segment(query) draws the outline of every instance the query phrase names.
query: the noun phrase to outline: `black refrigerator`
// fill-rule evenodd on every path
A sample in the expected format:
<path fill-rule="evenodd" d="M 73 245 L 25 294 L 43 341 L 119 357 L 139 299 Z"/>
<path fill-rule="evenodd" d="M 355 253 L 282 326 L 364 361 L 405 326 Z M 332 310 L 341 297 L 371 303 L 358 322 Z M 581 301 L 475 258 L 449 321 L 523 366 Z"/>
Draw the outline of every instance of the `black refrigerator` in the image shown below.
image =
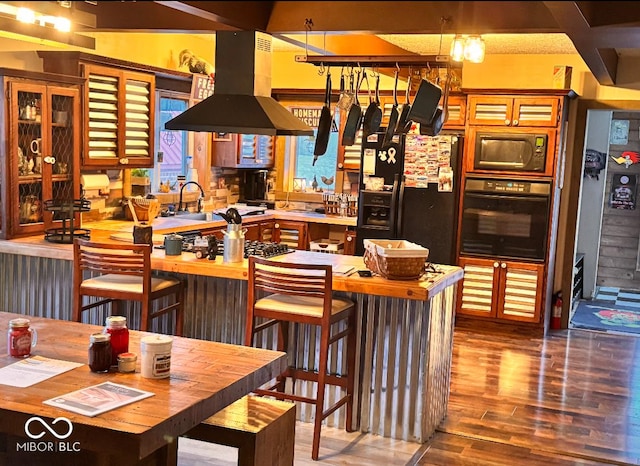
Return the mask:
<path fill-rule="evenodd" d="M 356 254 L 360 255 L 364 253 L 363 239 L 404 239 L 429 249 L 429 261 L 433 263 L 455 265 L 456 234 L 457 230 L 461 164 L 463 139 L 460 133 L 443 131 L 438 136 L 432 137 L 411 132 L 406 135 L 397 135 L 389 145 L 383 147 L 384 132 L 371 135 L 362 144 L 356 247 Z M 383 178 L 383 190 L 379 189 L 380 180 L 374 178 Z"/>

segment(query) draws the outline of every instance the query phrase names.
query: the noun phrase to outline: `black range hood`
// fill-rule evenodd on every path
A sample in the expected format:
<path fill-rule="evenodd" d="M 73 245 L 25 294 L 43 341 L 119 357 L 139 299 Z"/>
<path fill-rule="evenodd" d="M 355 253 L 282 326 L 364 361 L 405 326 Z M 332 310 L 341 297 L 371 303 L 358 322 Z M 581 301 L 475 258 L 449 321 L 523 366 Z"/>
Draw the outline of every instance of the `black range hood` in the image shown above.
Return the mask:
<path fill-rule="evenodd" d="M 214 94 L 165 123 L 165 129 L 206 132 L 275 135 L 314 136 L 313 129 L 271 97 L 271 35 L 253 31 L 217 31 L 216 37 Z"/>

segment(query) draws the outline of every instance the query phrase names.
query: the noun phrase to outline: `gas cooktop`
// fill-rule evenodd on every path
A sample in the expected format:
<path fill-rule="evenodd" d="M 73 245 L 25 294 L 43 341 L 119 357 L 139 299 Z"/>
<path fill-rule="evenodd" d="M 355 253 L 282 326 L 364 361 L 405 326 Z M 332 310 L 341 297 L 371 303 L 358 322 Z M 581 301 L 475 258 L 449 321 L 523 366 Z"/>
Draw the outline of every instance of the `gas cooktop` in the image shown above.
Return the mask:
<path fill-rule="evenodd" d="M 294 250 L 289 248 L 287 244 L 283 243 L 255 241 L 256 240 L 245 240 L 244 251 L 244 258 L 247 258 L 251 255 L 267 258 L 294 252 Z M 183 237 L 182 252 L 194 252 L 194 243 L 196 238 L 201 236 L 199 230 L 179 233 Z M 217 240 L 217 255 L 222 256 L 224 252 L 224 244 L 223 240 Z M 164 249 L 164 245 L 158 245 L 155 249 Z"/>

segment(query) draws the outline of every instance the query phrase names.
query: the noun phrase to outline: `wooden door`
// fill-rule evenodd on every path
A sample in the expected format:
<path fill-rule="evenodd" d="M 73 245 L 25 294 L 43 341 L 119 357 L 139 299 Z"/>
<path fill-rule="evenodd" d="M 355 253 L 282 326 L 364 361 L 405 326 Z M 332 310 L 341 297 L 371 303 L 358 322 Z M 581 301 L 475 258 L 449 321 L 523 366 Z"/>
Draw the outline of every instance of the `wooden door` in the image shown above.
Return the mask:
<path fill-rule="evenodd" d="M 459 258 L 459 264 L 464 270 L 464 278 L 461 285 L 458 288 L 458 307 L 457 312 L 464 315 L 483 317 L 496 317 L 496 305 L 499 287 L 500 267 L 499 261 L 488 259 L 466 258 Z"/>
<path fill-rule="evenodd" d="M 505 261 L 500 261 L 500 288 L 496 316 L 501 319 L 525 322 L 539 323 L 541 314 L 543 290 L 543 275 L 544 265 L 535 263 L 529 263 Z"/>
<path fill-rule="evenodd" d="M 308 250 L 307 226 L 306 222 L 289 221 L 277 220 L 274 225 L 273 236 L 273 241 L 287 244 L 290 248 L 302 250 Z"/>

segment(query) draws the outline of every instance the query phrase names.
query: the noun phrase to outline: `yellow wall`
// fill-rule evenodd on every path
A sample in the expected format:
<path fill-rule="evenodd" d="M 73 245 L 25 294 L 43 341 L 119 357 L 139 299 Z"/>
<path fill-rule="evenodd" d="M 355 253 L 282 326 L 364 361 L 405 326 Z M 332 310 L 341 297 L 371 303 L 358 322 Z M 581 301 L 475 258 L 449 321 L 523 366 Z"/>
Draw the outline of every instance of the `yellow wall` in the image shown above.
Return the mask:
<path fill-rule="evenodd" d="M 553 66 L 558 65 L 573 67 L 571 87 L 581 98 L 604 100 L 640 100 L 640 90 L 632 88 L 640 86 L 640 71 L 634 62 L 621 62 L 619 77 L 625 87 L 600 86 L 579 55 L 501 55 L 487 55 L 483 64 L 464 63 L 462 74 L 462 87 L 468 89 L 512 88 L 517 89 L 547 89 L 552 87 Z M 84 50 L 90 53 L 173 70 L 179 69 L 178 57 L 181 50 L 187 49 L 215 65 L 215 38 L 214 34 L 86 33 L 96 39 L 96 50 Z M 295 62 L 295 55 L 304 55 L 304 48 L 297 51 L 279 51 L 272 54 L 272 88 L 301 88 L 324 89 L 324 78 L 319 73 L 319 67 L 309 64 Z M 53 48 L 42 42 L 20 42 L 0 39 L 2 67 L 40 71 L 43 65 L 34 51 Z M 388 90 L 393 88 L 393 78 L 382 75 L 379 89 Z M 336 66 L 332 71 L 334 88 L 338 88 L 340 71 Z M 406 83 L 400 82 L 398 90 L 404 90 Z M 362 90 L 366 95 L 366 85 Z"/>

